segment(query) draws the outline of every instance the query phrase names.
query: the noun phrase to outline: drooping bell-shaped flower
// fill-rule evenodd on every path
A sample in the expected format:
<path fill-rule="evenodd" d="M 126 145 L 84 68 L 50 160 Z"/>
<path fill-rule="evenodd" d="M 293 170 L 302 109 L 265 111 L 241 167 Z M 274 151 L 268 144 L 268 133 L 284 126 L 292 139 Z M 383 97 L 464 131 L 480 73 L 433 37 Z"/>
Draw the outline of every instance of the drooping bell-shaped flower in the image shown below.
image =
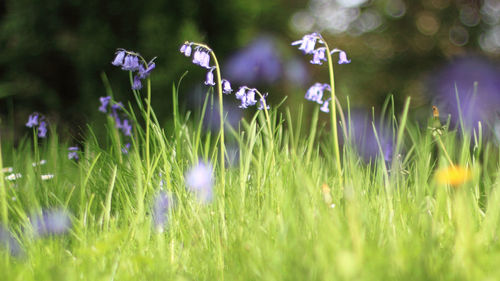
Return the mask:
<path fill-rule="evenodd" d="M 292 46 L 299 45 L 299 50 L 303 51 L 306 54 L 312 54 L 315 48 L 316 41 L 320 38 L 319 37 L 317 33 L 311 33 L 313 34 L 308 34 L 304 36 L 301 40 L 296 41 L 291 44 Z"/>
<path fill-rule="evenodd" d="M 122 66 L 123 64 L 124 59 L 126 54 L 125 50 L 121 50 L 121 49 L 116 52 L 116 55 L 112 63 L 115 66 Z"/>
<path fill-rule="evenodd" d="M 205 85 L 214 86 L 215 84 L 214 80 L 214 76 L 213 71 L 216 69 L 214 68 L 216 67 L 212 68 L 207 72 L 206 77 Z"/>
<path fill-rule="evenodd" d="M 265 99 L 268 95 L 268 93 L 265 93 L 260 99 L 259 104 L 257 108 L 259 110 L 268 109 L 270 108 L 266 101 L 265 100 Z"/>
<path fill-rule="evenodd" d="M 140 90 L 142 87 L 142 83 L 139 75 L 135 75 L 133 81 L 132 89 L 135 90 Z"/>
<path fill-rule="evenodd" d="M 45 138 L 47 133 L 47 125 L 46 121 L 41 121 L 38 128 L 38 137 L 43 138 Z"/>
<path fill-rule="evenodd" d="M 244 87 L 240 87 L 238 91 L 235 94 L 236 99 L 241 100 L 244 96 L 245 98 L 246 92 L 246 88 Z"/>
<path fill-rule="evenodd" d="M 346 52 L 342 50 L 335 48 L 337 49 L 332 50 L 330 54 L 339 53 L 339 59 L 338 64 L 348 64 L 352 61 L 348 59 L 347 56 Z"/>
<path fill-rule="evenodd" d="M 124 62 L 121 69 L 131 71 L 135 71 L 139 70 L 139 59 L 137 56 L 129 54 L 128 53 L 125 57 Z"/>
<path fill-rule="evenodd" d="M 225 94 L 230 94 L 233 90 L 232 91 L 231 85 L 229 81 L 225 79 L 222 79 L 221 84 L 222 82 L 222 87 L 224 95 Z"/>
<path fill-rule="evenodd" d="M 126 136 L 130 136 L 132 135 L 131 130 L 132 130 L 132 126 L 131 125 L 127 119 L 124 119 L 121 125 L 121 129 L 124 135 Z"/>
<path fill-rule="evenodd" d="M 185 43 L 181 46 L 180 51 L 180 52 L 184 54 L 187 58 L 188 57 L 190 56 L 192 51 L 191 44 L 187 43 Z"/>
<path fill-rule="evenodd" d="M 211 68 L 209 64 L 210 60 L 210 54 L 209 56 L 208 52 L 202 52 L 200 57 L 200 61 L 199 65 L 202 67 L 204 67 L 209 69 Z"/>
<path fill-rule="evenodd" d="M 99 111 L 103 112 L 104 113 L 108 112 L 107 111 L 107 107 L 111 99 L 111 96 L 108 96 L 104 97 L 100 97 L 101 106 L 99 107 Z"/>
<path fill-rule="evenodd" d="M 326 61 L 327 60 L 325 54 L 326 48 L 322 47 L 313 51 L 313 59 L 309 62 L 312 64 L 322 65 L 322 61 Z"/>
<path fill-rule="evenodd" d="M 322 106 L 320 108 L 321 111 L 327 113 L 331 112 L 330 111 L 329 107 L 329 103 L 331 100 L 331 98 L 328 98 L 327 100 L 323 102 Z"/>
<path fill-rule="evenodd" d="M 154 62 L 150 62 L 145 70 L 144 66 L 141 64 L 139 67 L 139 74 L 138 74 L 140 79 L 144 79 L 154 70 L 156 65 L 155 64 Z"/>
<path fill-rule="evenodd" d="M 38 113 L 32 113 L 29 117 L 29 119 L 27 123 L 26 124 L 27 127 L 32 128 L 34 126 L 38 125 L 38 120 L 39 116 Z"/>
<path fill-rule="evenodd" d="M 322 99 L 324 90 L 330 90 L 330 86 L 327 84 L 315 83 L 310 87 L 306 93 L 305 98 L 305 99 L 316 102 L 319 104 L 323 103 Z"/>

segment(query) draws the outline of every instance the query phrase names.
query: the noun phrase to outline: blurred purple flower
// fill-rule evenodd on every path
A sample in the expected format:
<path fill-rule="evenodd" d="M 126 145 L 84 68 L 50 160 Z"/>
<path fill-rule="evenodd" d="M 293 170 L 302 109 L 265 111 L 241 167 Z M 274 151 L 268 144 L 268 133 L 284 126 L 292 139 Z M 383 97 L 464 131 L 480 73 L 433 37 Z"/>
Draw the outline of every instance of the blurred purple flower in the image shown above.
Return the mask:
<path fill-rule="evenodd" d="M 499 67 L 485 58 L 472 56 L 456 59 L 435 73 L 431 75 L 430 82 L 430 88 L 434 98 L 433 102 L 444 116 L 450 114 L 452 127 L 460 124 L 460 112 L 463 119 L 465 130 L 471 130 L 477 127 L 480 120 L 483 126 L 488 126 L 493 127 L 500 111 L 500 72 Z M 460 110 L 457 101 L 457 93 L 460 101 Z M 477 88 L 473 85 L 477 82 Z"/>
<path fill-rule="evenodd" d="M 172 196 L 166 192 L 162 191 L 154 198 L 153 215 L 153 219 L 155 227 L 161 232 L 163 232 L 163 230 L 168 221 L 169 214 L 174 206 L 174 201 Z"/>
<path fill-rule="evenodd" d="M 122 149 L 121 150 L 123 154 L 128 154 L 130 149 L 131 144 L 130 143 L 126 143 Z"/>
<path fill-rule="evenodd" d="M 123 133 L 123 135 L 127 136 L 131 136 L 132 135 L 131 130 L 132 130 L 132 126 L 130 125 L 128 120 L 126 119 L 124 119 L 121 125 L 121 129 Z"/>
<path fill-rule="evenodd" d="M 310 87 L 306 93 L 305 98 L 305 99 L 322 104 L 323 102 L 322 97 L 323 99 L 323 94 L 324 90 L 326 90 L 330 91 L 330 85 L 326 84 L 316 83 Z"/>
<path fill-rule="evenodd" d="M 38 122 L 39 114 L 35 112 L 36 113 L 32 113 L 29 117 L 29 119 L 27 123 L 26 124 L 27 127 L 32 128 L 34 126 L 38 125 Z"/>
<path fill-rule="evenodd" d="M 44 210 L 41 214 L 33 215 L 30 219 L 31 222 L 36 235 L 40 236 L 55 235 L 60 235 L 68 232 L 71 227 L 71 221 L 68 213 L 61 209 L 56 209 L 54 210 Z"/>
<path fill-rule="evenodd" d="M 111 99 L 111 96 L 108 96 L 104 97 L 100 97 L 101 106 L 99 107 L 99 111 L 103 112 L 104 113 L 108 112 L 107 111 L 107 107 Z"/>
<path fill-rule="evenodd" d="M 213 72 L 215 69 L 215 67 L 212 68 L 207 72 L 206 77 L 205 85 L 213 86 L 215 85 Z"/>
<path fill-rule="evenodd" d="M 315 48 L 316 41 L 320 38 L 319 37 L 317 33 L 313 33 L 305 35 L 304 35 L 302 39 L 291 43 L 292 46 L 299 45 L 299 50 L 303 51 L 305 55 L 306 54 L 312 54 Z"/>
<path fill-rule="evenodd" d="M 327 100 L 323 102 L 322 106 L 320 108 L 321 111 L 325 113 L 329 113 L 330 111 L 329 107 L 329 103 L 331 100 L 331 98 L 328 98 Z"/>
<path fill-rule="evenodd" d="M 156 66 L 154 62 L 152 61 L 148 64 L 148 68 L 147 66 L 146 70 L 142 64 L 139 67 L 139 74 L 138 74 L 140 79 L 144 79 L 148 77 L 152 71 L 153 70 L 154 70 Z"/>
<path fill-rule="evenodd" d="M 131 71 L 135 71 L 139 70 L 139 59 L 136 55 L 128 54 L 127 54 L 122 65 L 122 70 Z"/>
<path fill-rule="evenodd" d="M 73 159 L 77 161 L 78 159 L 79 161 L 79 158 L 78 153 L 79 149 L 76 145 L 75 147 L 69 147 L 68 150 L 68 158 L 69 160 Z"/>
<path fill-rule="evenodd" d="M 284 67 L 286 79 L 287 79 L 287 83 L 291 83 L 295 85 L 304 86 L 310 81 L 310 74 L 307 69 L 306 64 L 304 63 L 300 60 L 296 58 L 294 58 L 288 61 L 287 60 L 285 67 Z"/>
<path fill-rule="evenodd" d="M 233 55 L 228 61 L 226 65 L 227 75 L 229 79 L 233 82 L 245 84 L 268 83 L 273 83 L 281 77 L 282 71 L 281 61 L 272 38 L 263 36 L 252 42 L 249 46 Z"/>
<path fill-rule="evenodd" d="M 139 75 L 135 75 L 133 79 L 133 83 L 132 88 L 134 90 L 140 90 L 142 87 L 142 83 L 140 78 Z"/>
<path fill-rule="evenodd" d="M 47 125 L 46 121 L 40 121 L 38 129 L 38 137 L 43 138 L 45 138 L 47 133 Z"/>
<path fill-rule="evenodd" d="M 8 250 L 12 256 L 17 256 L 21 254 L 21 248 L 19 244 L 16 239 L 15 240 L 11 233 L 7 228 L 2 225 L 0 225 L 0 246 L 4 246 L 3 247 L 8 249 Z"/>
<path fill-rule="evenodd" d="M 351 109 L 349 123 L 346 130 L 351 134 L 350 144 L 354 147 L 359 155 L 366 161 L 375 160 L 376 157 L 380 155 L 380 151 L 375 134 L 373 130 L 372 119 L 370 112 L 365 110 L 357 109 Z M 375 121 L 375 128 L 377 131 L 377 135 L 379 139 L 383 154 L 382 156 L 385 161 L 391 161 L 393 148 L 392 135 L 391 131 L 383 124 L 379 124 Z M 348 144 L 344 138 L 343 140 L 344 145 Z"/>
<path fill-rule="evenodd" d="M 185 181 L 187 188 L 190 192 L 194 193 L 198 200 L 203 203 L 207 203 L 212 201 L 213 193 L 212 189 L 213 187 L 213 173 L 211 165 L 205 164 L 201 162 L 195 166 L 190 169 L 185 175 Z"/>

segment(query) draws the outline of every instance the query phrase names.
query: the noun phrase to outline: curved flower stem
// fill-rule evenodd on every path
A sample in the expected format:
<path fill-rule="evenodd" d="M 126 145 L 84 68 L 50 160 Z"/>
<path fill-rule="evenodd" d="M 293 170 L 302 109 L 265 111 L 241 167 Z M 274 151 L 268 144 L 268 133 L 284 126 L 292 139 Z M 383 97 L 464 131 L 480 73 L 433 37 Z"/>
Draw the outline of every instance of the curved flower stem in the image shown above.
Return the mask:
<path fill-rule="evenodd" d="M 328 45 L 324 39 L 320 37 L 320 38 L 324 45 L 326 49 L 329 73 L 331 92 L 331 98 L 330 107 L 331 123 L 333 134 L 332 133 L 334 150 L 336 160 L 337 172 L 339 176 L 340 180 L 340 186 L 344 185 L 343 184 L 342 168 L 341 166 L 339 146 L 338 139 L 337 125 L 336 106 L 335 107 L 336 101 L 335 91 L 334 74 L 332 56 Z"/>

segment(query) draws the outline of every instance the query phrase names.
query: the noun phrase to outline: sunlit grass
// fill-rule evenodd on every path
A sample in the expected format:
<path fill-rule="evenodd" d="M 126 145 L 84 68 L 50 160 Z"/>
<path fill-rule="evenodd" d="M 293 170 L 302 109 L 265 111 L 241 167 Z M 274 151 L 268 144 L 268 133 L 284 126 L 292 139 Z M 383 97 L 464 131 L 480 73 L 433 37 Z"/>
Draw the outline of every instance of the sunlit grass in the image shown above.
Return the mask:
<path fill-rule="evenodd" d="M 172 92 L 174 117 L 172 129 L 167 131 L 157 122 L 153 111 L 149 113 L 138 96 L 139 108 L 126 106 L 135 125 L 132 144 L 128 154 L 121 153 L 123 142 L 110 117 L 106 125 L 109 133 L 107 139 L 96 139 L 90 127 L 85 142 L 80 144 L 81 151 L 79 163 L 67 158 L 68 148 L 75 143 L 61 143 L 54 131 L 49 131 L 49 138 L 39 142 L 35 148 L 28 137 L 15 148 L 4 141 L 2 148 L 3 166 L 23 175 L 18 180 L 4 180 L 6 194 L 1 195 L 7 204 L 7 225 L 22 250 L 13 256 L 4 246 L 0 252 L 0 280 L 430 280 L 493 280 L 500 276 L 500 248 L 498 242 L 500 195 L 498 188 L 498 147 L 492 142 L 446 130 L 440 138 L 454 164 L 468 170 L 468 180 L 455 185 L 440 181 L 436 172 L 450 165 L 430 130 L 412 123 L 409 105 L 399 112 L 390 111 L 385 116 L 392 124 L 396 152 L 392 161 L 385 161 L 383 157 L 367 160 L 357 156 L 355 147 L 346 145 L 342 151 L 343 182 L 334 173 L 336 164 L 328 126 L 318 119 L 318 110 L 293 117 L 286 108 L 271 107 L 270 115 L 271 130 L 262 110 L 242 121 L 239 128 L 227 128 L 226 145 L 238 147 L 238 157 L 221 173 L 218 159 L 219 147 L 217 133 L 204 132 L 199 115 L 179 111 L 176 89 Z M 71 213 L 72 227 L 66 235 L 35 237 L 29 218 L 34 211 L 62 207 Z M 210 163 L 214 170 L 213 201 L 204 203 L 186 189 L 185 173 L 200 162 Z M 161 228 L 155 227 L 152 215 L 154 200 L 160 190 L 167 191 L 174 196 L 175 205 L 168 211 L 168 222 Z M 140 126 L 150 117 L 150 127 L 147 131 Z M 41 180 L 44 174 L 54 174 L 53 179 Z M 220 178 L 225 175 L 225 198 Z M 211 110 L 208 101 L 201 110 Z M 31 165 L 43 159 L 46 165 Z M 146 132 L 150 150 L 146 152 Z"/>

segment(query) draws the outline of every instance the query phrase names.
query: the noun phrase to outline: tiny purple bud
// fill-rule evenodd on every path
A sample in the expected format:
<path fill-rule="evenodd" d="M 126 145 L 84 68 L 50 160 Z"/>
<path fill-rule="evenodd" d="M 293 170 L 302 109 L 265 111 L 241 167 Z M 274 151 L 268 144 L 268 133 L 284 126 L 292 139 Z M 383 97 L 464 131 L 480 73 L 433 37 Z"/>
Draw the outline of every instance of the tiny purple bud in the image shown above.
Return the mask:
<path fill-rule="evenodd" d="M 189 191 L 193 192 L 200 202 L 205 203 L 212 201 L 212 196 L 213 178 L 212 169 L 211 165 L 207 165 L 201 162 L 199 164 L 191 168 L 185 175 L 185 182 L 187 187 Z"/>
<path fill-rule="evenodd" d="M 120 50 L 116 52 L 116 54 L 115 58 L 112 63 L 115 66 L 122 66 L 125 55 L 126 52 L 124 50 Z"/>
<path fill-rule="evenodd" d="M 207 72 L 206 77 L 205 85 L 213 86 L 215 85 L 213 71 L 216 68 L 213 68 L 211 69 Z"/>
<path fill-rule="evenodd" d="M 323 102 L 323 104 L 320 109 L 322 112 L 329 113 L 330 109 L 329 108 L 329 103 L 331 99 L 332 98 L 328 98 L 327 100 Z"/>
<path fill-rule="evenodd" d="M 229 81 L 225 79 L 222 79 L 222 83 L 223 93 L 225 94 L 229 94 L 233 91 L 232 89 Z"/>
<path fill-rule="evenodd" d="M 34 112 L 36 113 L 32 113 L 29 117 L 29 119 L 27 123 L 26 124 L 27 127 L 32 128 L 34 126 L 38 125 L 38 120 L 39 116 L 38 113 Z"/>

